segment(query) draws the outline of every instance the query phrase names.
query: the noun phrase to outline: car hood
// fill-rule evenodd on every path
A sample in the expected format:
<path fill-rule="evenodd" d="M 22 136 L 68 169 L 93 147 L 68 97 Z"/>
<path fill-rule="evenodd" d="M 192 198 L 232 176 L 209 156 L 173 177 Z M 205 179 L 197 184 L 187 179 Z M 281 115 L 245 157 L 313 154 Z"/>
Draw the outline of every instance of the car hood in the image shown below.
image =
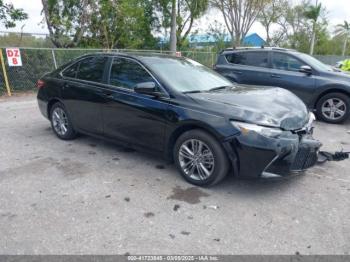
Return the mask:
<path fill-rule="evenodd" d="M 342 71 L 341 72 L 327 71 L 328 72 L 323 72 L 322 76 L 325 77 L 331 77 L 331 78 L 339 81 L 343 81 L 345 83 L 349 85 L 350 83 L 350 77 L 349 73 Z"/>
<path fill-rule="evenodd" d="M 196 93 L 187 94 L 202 106 L 218 112 L 223 113 L 228 116 L 231 120 L 236 120 L 272 127 L 278 127 L 287 130 L 297 130 L 303 128 L 307 123 L 309 119 L 309 113 L 304 103 L 296 96 L 290 92 L 284 89 L 271 87 L 251 86 L 238 86 L 217 91 Z"/>

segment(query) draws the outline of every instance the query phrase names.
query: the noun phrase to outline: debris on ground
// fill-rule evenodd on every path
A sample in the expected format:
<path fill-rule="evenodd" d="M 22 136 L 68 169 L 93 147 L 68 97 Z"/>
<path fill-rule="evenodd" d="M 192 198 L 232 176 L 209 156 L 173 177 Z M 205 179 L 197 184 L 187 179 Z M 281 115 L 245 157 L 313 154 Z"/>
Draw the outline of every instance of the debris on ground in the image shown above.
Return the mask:
<path fill-rule="evenodd" d="M 324 151 L 320 151 L 318 155 L 318 157 L 317 162 L 323 164 L 321 163 L 325 163 L 327 161 L 342 161 L 348 159 L 349 157 L 350 152 L 344 152 L 340 151 L 333 153 L 328 152 Z"/>
<path fill-rule="evenodd" d="M 156 215 L 152 212 L 148 212 L 143 215 L 147 218 L 153 217 Z"/>

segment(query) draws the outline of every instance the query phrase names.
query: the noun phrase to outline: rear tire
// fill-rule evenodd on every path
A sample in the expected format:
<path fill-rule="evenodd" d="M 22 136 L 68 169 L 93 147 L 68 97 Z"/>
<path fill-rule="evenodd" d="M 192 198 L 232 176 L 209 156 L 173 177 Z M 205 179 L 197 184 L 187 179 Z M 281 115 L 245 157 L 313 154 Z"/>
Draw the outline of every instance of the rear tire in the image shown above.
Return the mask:
<path fill-rule="evenodd" d="M 173 154 L 175 165 L 183 177 L 190 183 L 199 186 L 211 186 L 216 184 L 223 180 L 228 173 L 230 165 L 225 151 L 218 141 L 211 135 L 204 131 L 197 129 L 191 130 L 184 133 L 178 138 L 175 144 Z"/>
<path fill-rule="evenodd" d="M 348 119 L 350 114 L 350 97 L 342 93 L 329 93 L 320 98 L 318 102 L 316 107 L 318 119 L 330 123 L 337 124 L 342 123 Z"/>
<path fill-rule="evenodd" d="M 74 129 L 68 114 L 64 106 L 61 102 L 58 102 L 54 104 L 50 110 L 50 119 L 52 128 L 57 137 L 63 140 L 71 140 L 75 138 L 76 138 L 77 134 L 75 130 Z"/>

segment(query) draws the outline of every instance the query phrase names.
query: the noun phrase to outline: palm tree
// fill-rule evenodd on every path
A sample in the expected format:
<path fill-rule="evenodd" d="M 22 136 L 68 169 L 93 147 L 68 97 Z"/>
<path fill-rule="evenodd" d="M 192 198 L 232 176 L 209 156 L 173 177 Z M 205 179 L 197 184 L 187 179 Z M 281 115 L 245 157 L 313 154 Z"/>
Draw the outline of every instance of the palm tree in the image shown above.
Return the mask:
<path fill-rule="evenodd" d="M 310 51 L 310 55 L 313 55 L 314 51 L 315 42 L 316 38 L 316 31 L 317 21 L 321 14 L 322 10 L 322 4 L 320 3 L 318 4 L 317 0 L 315 6 L 309 5 L 306 9 L 304 13 L 305 17 L 310 20 L 312 21 L 312 35 Z"/>
<path fill-rule="evenodd" d="M 338 24 L 336 27 L 335 33 L 337 36 L 344 37 L 344 43 L 343 47 L 342 56 L 345 56 L 346 51 L 347 47 L 348 40 L 350 36 L 350 23 L 349 23 L 346 21 L 345 20 L 343 24 Z"/>

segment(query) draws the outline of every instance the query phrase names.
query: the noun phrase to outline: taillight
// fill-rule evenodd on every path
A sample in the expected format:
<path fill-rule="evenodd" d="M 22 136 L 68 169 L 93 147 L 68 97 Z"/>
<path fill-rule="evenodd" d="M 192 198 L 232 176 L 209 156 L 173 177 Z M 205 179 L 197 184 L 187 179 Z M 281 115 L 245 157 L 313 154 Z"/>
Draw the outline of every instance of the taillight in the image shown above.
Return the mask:
<path fill-rule="evenodd" d="M 45 86 L 45 82 L 43 80 L 39 79 L 37 82 L 37 88 L 39 89 L 44 87 Z"/>

